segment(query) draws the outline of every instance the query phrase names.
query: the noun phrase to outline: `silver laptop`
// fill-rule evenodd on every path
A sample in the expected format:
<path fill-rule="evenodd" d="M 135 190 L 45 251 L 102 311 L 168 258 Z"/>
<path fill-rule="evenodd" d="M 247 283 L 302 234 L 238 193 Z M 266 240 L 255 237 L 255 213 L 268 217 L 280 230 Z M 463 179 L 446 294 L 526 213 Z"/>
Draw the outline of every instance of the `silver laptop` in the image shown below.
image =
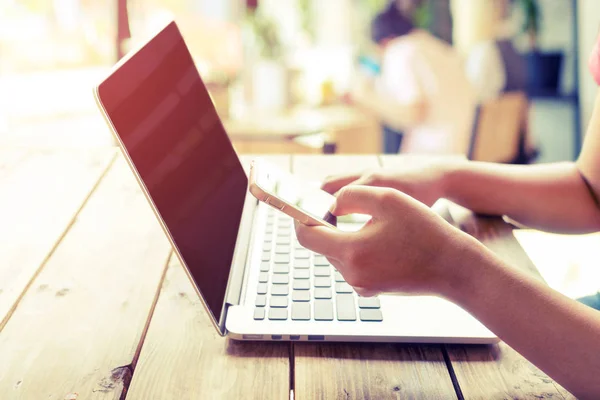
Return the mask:
<path fill-rule="evenodd" d="M 95 88 L 96 98 L 138 181 L 219 333 L 241 340 L 344 341 L 464 343 L 490 343 L 498 341 L 497 337 L 461 308 L 436 297 L 381 296 L 372 298 L 360 298 L 324 257 L 303 248 L 296 239 L 292 219 L 253 199 L 247 192 L 248 179 L 226 133 L 177 26 L 173 21 L 144 45 L 119 62 L 109 76 Z"/>

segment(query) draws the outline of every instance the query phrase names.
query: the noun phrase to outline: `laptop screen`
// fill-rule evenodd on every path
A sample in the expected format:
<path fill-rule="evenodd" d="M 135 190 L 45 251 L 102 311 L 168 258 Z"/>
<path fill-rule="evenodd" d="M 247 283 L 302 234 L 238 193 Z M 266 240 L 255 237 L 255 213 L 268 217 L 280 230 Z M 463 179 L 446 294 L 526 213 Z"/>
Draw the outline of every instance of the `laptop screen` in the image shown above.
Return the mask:
<path fill-rule="evenodd" d="M 172 23 L 118 68 L 98 87 L 98 95 L 107 115 L 114 127 L 155 205 L 199 290 L 216 320 L 220 319 L 247 187 L 247 177 L 220 121 L 207 91 L 198 73 L 191 56 L 176 25 Z"/>

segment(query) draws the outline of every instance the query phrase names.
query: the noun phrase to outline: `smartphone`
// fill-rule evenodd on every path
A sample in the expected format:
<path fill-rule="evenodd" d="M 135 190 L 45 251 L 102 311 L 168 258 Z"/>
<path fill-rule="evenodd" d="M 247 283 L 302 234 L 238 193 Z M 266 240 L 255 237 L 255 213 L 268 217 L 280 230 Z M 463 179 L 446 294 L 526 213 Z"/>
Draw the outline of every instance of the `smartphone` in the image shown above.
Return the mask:
<path fill-rule="evenodd" d="M 262 159 L 254 159 L 251 164 L 249 186 L 249 192 L 259 200 L 275 208 L 306 225 L 313 226 L 325 226 L 336 229 L 338 219 L 330 211 L 335 202 L 335 197 L 316 186 L 304 181 L 300 180 Z"/>

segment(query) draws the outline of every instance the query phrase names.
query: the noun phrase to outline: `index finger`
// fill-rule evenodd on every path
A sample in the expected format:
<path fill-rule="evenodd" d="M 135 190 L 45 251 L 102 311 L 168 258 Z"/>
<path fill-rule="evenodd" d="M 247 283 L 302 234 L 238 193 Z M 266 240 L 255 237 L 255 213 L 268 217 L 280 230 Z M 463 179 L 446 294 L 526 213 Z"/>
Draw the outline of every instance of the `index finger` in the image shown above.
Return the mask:
<path fill-rule="evenodd" d="M 360 174 L 349 174 L 347 175 L 340 175 L 328 177 L 326 178 L 321 187 L 321 189 L 331 194 L 338 192 L 342 188 L 352 183 L 360 178 Z"/>
<path fill-rule="evenodd" d="M 335 255 L 339 253 L 343 240 L 342 232 L 323 226 L 309 226 L 295 221 L 295 225 L 297 238 L 301 245 L 317 253 L 327 256 L 333 256 L 335 259 Z"/>

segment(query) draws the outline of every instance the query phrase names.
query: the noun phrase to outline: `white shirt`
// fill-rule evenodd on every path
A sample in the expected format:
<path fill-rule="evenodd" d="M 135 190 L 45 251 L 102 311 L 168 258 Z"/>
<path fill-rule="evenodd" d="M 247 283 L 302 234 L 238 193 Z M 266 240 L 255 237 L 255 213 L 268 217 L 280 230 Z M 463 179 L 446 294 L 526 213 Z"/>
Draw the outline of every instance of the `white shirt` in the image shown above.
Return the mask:
<path fill-rule="evenodd" d="M 416 30 L 408 34 L 397 38 L 388 43 L 383 57 L 379 88 L 399 103 L 409 104 L 424 101 L 427 105 L 427 113 L 424 121 L 406 130 L 402 145 L 402 153 L 455 154 L 468 154 L 476 104 L 475 93 L 466 76 L 463 62 L 457 52 L 450 46 L 425 31 Z"/>

